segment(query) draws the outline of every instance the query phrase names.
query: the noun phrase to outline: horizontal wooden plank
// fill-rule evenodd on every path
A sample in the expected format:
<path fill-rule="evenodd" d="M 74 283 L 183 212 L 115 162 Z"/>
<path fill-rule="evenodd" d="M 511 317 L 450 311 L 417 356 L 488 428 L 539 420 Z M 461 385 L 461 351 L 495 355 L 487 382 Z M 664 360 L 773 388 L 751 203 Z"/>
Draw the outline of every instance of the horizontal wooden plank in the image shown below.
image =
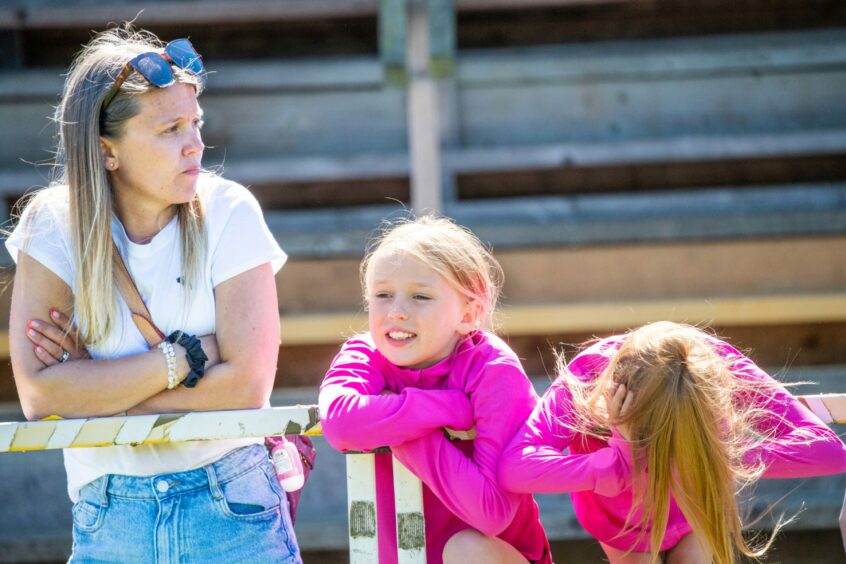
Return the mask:
<path fill-rule="evenodd" d="M 688 161 L 714 161 L 846 154 L 846 129 L 824 129 L 809 131 L 765 132 L 760 134 L 710 135 L 633 139 L 617 141 L 553 144 L 548 145 L 447 148 L 443 149 L 443 167 L 446 174 L 467 174 L 502 171 L 551 169 L 585 166 L 611 166 Z M 315 182 L 404 177 L 410 174 L 408 154 L 402 152 L 343 154 L 293 157 L 231 158 L 222 163 L 208 162 L 211 168 L 222 167 L 225 176 L 246 185 L 294 182 Z M 14 168 L 0 169 L 0 195 L 21 193 L 28 188 L 46 184 L 50 166 L 35 167 L 18 162 Z"/>
<path fill-rule="evenodd" d="M 176 442 L 241 438 L 257 438 L 275 435 L 320 434 L 319 416 L 317 405 L 268 408 L 257 410 L 239 410 L 196 412 L 166 415 L 119 416 L 83 419 L 49 418 L 41 421 L 0 423 L 0 453 L 73 448 L 85 448 L 120 445 L 157 444 Z"/>
<path fill-rule="evenodd" d="M 592 84 L 602 82 L 648 81 L 684 76 L 688 77 L 777 72 L 795 72 L 801 69 L 842 68 L 846 60 L 846 31 L 839 29 L 720 35 L 599 42 L 532 47 L 506 48 L 459 51 L 456 80 L 468 86 L 477 87 L 512 83 L 528 85 L 540 82 L 586 82 Z"/>
<path fill-rule="evenodd" d="M 23 29 L 64 28 L 99 25 L 106 21 L 131 20 L 143 10 L 136 22 L 142 26 L 185 24 L 225 24 L 257 22 L 377 16 L 379 0 L 241 0 L 234 2 L 215 0 L 156 0 L 150 1 L 128 0 L 88 0 L 69 6 L 66 0 L 15 0 L 15 6 L 0 8 L 0 29 Z M 570 6 L 646 3 L 646 0 L 456 0 L 456 8 L 460 11 L 517 10 Z"/>
<path fill-rule="evenodd" d="M 500 333 L 510 336 L 557 334 L 570 332 L 624 329 L 659 320 L 724 326 L 743 325 L 758 325 L 813 322 L 829 322 L 846 320 L 846 293 L 836 292 L 804 295 L 725 296 L 709 298 L 638 300 L 611 302 L 592 302 L 515 305 L 502 308 L 497 318 Z M 362 312 L 341 312 L 334 314 L 315 314 L 283 315 L 280 320 L 282 346 L 338 343 L 366 329 L 366 315 Z M 0 332 L 0 358 L 8 358 L 8 330 Z"/>
<path fill-rule="evenodd" d="M 631 328 L 642 324 L 661 320 L 722 326 L 779 324 L 813 322 L 832 322 L 846 320 L 846 293 L 833 292 L 828 293 L 797 295 L 786 294 L 642 300 L 623 300 L 612 302 L 585 302 L 506 306 L 497 315 L 498 332 L 508 336 L 540 335 L 587 331 L 603 331 Z M 367 329 L 367 315 L 363 312 L 282 315 L 280 319 L 282 346 L 339 343 Z M 9 358 L 8 329 L 0 331 L 0 358 Z"/>

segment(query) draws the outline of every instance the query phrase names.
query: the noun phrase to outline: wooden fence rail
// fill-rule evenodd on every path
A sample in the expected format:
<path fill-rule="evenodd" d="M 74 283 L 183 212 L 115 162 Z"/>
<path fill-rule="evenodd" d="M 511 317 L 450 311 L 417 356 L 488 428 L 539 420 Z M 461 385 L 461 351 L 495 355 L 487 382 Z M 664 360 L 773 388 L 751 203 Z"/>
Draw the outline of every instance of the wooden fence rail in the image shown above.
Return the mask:
<path fill-rule="evenodd" d="M 125 416 L 82 419 L 49 418 L 41 421 L 0 423 L 0 453 L 34 451 L 67 448 L 80 448 L 258 437 L 277 435 L 322 435 L 318 409 L 315 404 L 252 410 L 217 411 L 159 415 Z M 350 564 L 364 564 L 378 561 L 378 540 L 375 462 L 373 453 L 347 454 L 347 485 Z M 396 511 L 398 560 L 400 564 L 426 563 L 422 483 L 394 458 L 394 490 Z M 827 424 L 846 424 L 846 394 L 801 395 L 799 399 Z"/>

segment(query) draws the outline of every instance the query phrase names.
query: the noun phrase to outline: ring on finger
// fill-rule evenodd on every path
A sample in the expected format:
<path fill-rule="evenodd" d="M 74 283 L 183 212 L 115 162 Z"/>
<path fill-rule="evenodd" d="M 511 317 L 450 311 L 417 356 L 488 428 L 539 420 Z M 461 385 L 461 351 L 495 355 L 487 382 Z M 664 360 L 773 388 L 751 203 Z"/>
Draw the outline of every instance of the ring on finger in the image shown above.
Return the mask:
<path fill-rule="evenodd" d="M 69 352 L 65 350 L 63 350 L 62 354 L 59 359 L 58 359 L 60 363 L 63 363 L 69 360 L 71 356 Z"/>

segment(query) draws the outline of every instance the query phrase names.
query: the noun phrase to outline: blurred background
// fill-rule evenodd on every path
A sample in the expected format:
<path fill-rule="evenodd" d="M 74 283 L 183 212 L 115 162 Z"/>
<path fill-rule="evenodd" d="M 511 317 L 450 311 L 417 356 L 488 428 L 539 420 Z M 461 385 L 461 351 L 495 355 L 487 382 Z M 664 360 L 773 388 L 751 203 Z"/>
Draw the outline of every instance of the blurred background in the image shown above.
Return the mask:
<path fill-rule="evenodd" d="M 166 40 L 189 36 L 211 72 L 201 103 L 206 111 L 206 165 L 222 165 L 225 176 L 249 186 L 263 206 L 268 225 L 292 259 L 277 277 L 283 335 L 273 405 L 315 402 L 322 375 L 344 338 L 366 328 L 357 273 L 367 235 L 385 219 L 434 210 L 452 217 L 492 245 L 507 274 L 500 330 L 520 356 L 541 393 L 553 376 L 553 349 L 572 353 L 581 341 L 661 319 L 707 324 L 781 379 L 816 381 L 799 392 L 846 391 L 846 3 L 841 0 L 420 0 L 0 0 L 0 220 L 23 193 L 46 184 L 56 128 L 49 118 L 62 86 L 62 74 L 82 44 L 110 23 L 133 19 Z M 71 519 L 60 452 L 0 454 L 0 562 L 64 561 L 70 553 Z M 771 481 L 759 485 L 753 513 L 784 497 L 776 513 L 801 514 L 779 541 L 768 562 L 842 562 L 845 554 L 836 523 L 846 479 L 834 477 L 796 482 Z M 306 562 L 345 562 L 347 537 L 343 458 L 318 439 L 319 461 L 304 494 L 296 527 Z M 557 562 L 600 562 L 602 553 L 580 528 L 565 497 L 538 497 Z M 3 292 L 0 304 L 0 420 L 22 420 L 8 359 L 8 309 L 14 266 L 1 249 Z"/>

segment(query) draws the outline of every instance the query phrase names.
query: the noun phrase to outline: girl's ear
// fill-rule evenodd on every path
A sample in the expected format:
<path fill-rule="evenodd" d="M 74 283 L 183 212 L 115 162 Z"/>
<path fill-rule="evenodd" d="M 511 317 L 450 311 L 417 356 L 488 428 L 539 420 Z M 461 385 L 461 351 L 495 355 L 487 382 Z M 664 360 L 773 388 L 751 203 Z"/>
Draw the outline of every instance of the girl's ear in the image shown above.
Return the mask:
<path fill-rule="evenodd" d="M 458 331 L 462 336 L 467 335 L 481 328 L 483 309 L 481 302 L 477 299 L 472 299 L 466 303 L 463 315 L 459 325 Z"/>

